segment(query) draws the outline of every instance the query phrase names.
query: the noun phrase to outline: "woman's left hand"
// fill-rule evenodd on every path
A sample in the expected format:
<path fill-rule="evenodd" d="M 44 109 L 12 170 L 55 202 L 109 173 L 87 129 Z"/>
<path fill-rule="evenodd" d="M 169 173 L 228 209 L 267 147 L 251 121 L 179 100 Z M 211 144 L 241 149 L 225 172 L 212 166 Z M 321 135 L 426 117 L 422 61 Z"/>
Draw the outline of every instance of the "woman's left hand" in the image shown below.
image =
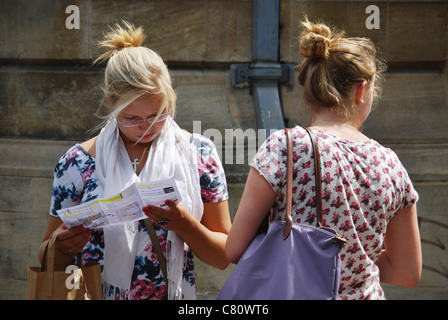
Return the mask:
<path fill-rule="evenodd" d="M 165 204 L 169 209 L 165 209 L 157 206 L 149 205 L 143 207 L 143 212 L 157 225 L 165 229 L 173 231 L 180 230 L 185 228 L 186 223 L 188 223 L 192 217 L 185 207 L 170 200 L 166 200 Z"/>
<path fill-rule="evenodd" d="M 211 265 L 220 269 L 225 269 L 229 263 L 226 257 L 225 250 L 225 245 L 227 237 L 231 224 L 227 201 L 215 203 L 204 203 L 204 212 L 201 221 L 197 221 L 183 205 L 167 200 L 164 208 L 156 206 L 150 205 L 143 207 L 143 212 L 155 223 L 168 230 L 173 231 L 187 244 L 197 257 L 206 263 Z"/>

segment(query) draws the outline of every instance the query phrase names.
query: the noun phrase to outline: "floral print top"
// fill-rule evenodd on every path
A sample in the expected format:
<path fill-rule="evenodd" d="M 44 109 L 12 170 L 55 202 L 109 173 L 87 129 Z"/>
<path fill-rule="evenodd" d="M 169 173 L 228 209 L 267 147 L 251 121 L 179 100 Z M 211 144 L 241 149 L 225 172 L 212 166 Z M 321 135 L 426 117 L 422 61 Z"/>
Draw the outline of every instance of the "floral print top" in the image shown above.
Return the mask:
<path fill-rule="evenodd" d="M 375 141 L 360 142 L 345 140 L 314 129 L 321 157 L 322 178 L 323 224 L 334 229 L 348 241 L 340 253 L 342 265 L 339 299 L 386 299 L 380 284 L 378 267 L 375 263 L 380 256 L 388 222 L 399 210 L 417 202 L 418 196 L 405 169 L 394 152 Z M 293 187 L 292 217 L 294 222 L 317 225 L 315 205 L 315 187 L 313 151 L 308 133 L 302 127 L 296 127 L 290 130 L 293 136 Z M 274 132 L 262 145 L 250 164 L 263 175 L 277 194 L 274 209 L 274 220 L 284 220 L 286 208 L 286 167 L 287 159 L 285 130 Z"/>
<path fill-rule="evenodd" d="M 95 159 L 86 152 L 78 143 L 69 149 L 65 155 L 61 157 L 54 171 L 54 177 L 50 215 L 57 217 L 57 210 L 90 201 L 98 197 L 99 193 L 98 180 L 95 170 Z M 203 202 L 218 202 L 228 200 L 228 190 L 224 171 L 215 146 L 212 141 L 198 134 L 193 134 L 190 141 L 197 153 L 198 173 L 200 178 L 201 194 Z M 167 292 L 165 282 L 157 256 L 149 240 L 149 245 L 143 248 L 139 248 L 139 252 L 136 256 L 130 291 L 131 299 L 167 299 Z M 93 229 L 89 242 L 83 250 L 82 254 L 83 264 L 90 263 L 102 263 L 104 255 L 104 239 L 102 229 Z M 183 271 L 183 282 L 187 284 L 187 290 L 195 290 L 196 286 L 193 258 L 193 254 L 189 249 L 185 254 L 185 263 Z M 167 230 L 154 225 L 155 230 L 165 254 L 166 248 Z M 145 233 L 149 236 L 144 221 L 139 220 L 139 232 Z M 116 292 L 116 298 L 120 298 L 120 292 Z"/>

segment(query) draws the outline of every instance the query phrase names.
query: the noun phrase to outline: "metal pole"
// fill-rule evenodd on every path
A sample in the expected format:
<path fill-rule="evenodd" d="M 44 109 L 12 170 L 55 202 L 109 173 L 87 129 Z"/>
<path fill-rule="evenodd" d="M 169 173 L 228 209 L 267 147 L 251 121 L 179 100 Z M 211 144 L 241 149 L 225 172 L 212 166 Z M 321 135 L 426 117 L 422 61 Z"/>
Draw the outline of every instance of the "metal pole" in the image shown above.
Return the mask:
<path fill-rule="evenodd" d="M 252 44 L 252 54 L 253 62 L 252 67 L 258 70 L 264 68 L 265 72 L 269 68 L 276 68 L 278 64 L 279 30 L 279 0 L 254 0 L 253 5 L 253 21 Z M 255 77 L 252 83 L 255 111 L 258 128 L 262 128 L 268 130 L 285 128 L 282 108 L 279 91 L 279 79 L 264 79 Z M 280 70 L 280 77 L 281 75 L 281 67 Z"/>
<path fill-rule="evenodd" d="M 231 84 L 238 87 L 244 87 L 251 86 L 254 104 L 257 126 L 260 129 L 281 129 L 285 127 L 280 95 L 280 84 L 285 83 L 293 87 L 294 81 L 294 66 L 290 64 L 282 64 L 278 63 L 279 57 L 279 10 L 280 12 L 279 0 L 253 0 L 253 21 L 252 44 L 252 62 L 249 64 L 231 64 Z"/>

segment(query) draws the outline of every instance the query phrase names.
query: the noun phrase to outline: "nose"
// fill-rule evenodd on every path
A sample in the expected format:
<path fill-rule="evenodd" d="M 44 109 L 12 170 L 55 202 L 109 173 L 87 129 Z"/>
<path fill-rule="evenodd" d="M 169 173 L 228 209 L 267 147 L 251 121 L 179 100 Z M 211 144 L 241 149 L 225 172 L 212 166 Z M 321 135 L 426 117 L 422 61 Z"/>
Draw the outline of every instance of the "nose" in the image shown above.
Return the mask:
<path fill-rule="evenodd" d="M 139 124 L 139 128 L 146 128 L 150 126 L 151 124 L 152 126 L 152 122 L 149 121 L 149 119 L 145 119 Z"/>

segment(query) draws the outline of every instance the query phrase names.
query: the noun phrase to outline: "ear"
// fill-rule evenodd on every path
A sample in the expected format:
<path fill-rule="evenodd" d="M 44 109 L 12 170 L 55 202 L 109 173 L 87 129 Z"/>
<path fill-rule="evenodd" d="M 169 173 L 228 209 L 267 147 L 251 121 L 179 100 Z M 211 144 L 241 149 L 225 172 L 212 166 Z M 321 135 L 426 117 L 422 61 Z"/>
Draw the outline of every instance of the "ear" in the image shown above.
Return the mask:
<path fill-rule="evenodd" d="M 355 103 L 358 105 L 362 105 L 360 104 L 364 103 L 364 93 L 366 88 L 368 84 L 368 82 L 364 80 L 362 83 L 356 85 L 355 96 Z"/>

